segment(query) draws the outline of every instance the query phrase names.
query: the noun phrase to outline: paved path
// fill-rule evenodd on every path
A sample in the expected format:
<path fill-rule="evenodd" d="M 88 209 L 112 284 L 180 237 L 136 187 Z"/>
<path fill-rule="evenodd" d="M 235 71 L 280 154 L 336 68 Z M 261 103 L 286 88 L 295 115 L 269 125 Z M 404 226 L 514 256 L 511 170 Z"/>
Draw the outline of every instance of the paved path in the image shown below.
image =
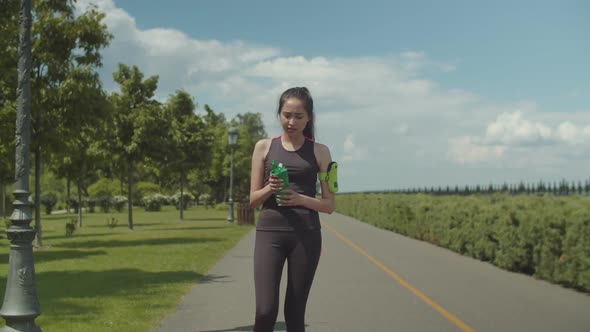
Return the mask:
<path fill-rule="evenodd" d="M 323 252 L 309 299 L 306 320 L 308 332 L 385 331 L 405 331 L 412 332 L 483 331 L 590 332 L 590 296 L 526 276 L 504 271 L 493 266 L 420 241 L 413 240 L 388 231 L 381 230 L 343 215 L 321 215 L 323 226 Z M 254 230 L 240 242 L 181 300 L 177 311 L 162 321 L 161 326 L 151 332 L 192 332 L 251 331 L 254 314 L 254 300 L 252 255 L 255 235 Z M 281 286 L 281 306 L 275 331 L 286 331 L 282 311 L 285 287 L 285 276 Z"/>

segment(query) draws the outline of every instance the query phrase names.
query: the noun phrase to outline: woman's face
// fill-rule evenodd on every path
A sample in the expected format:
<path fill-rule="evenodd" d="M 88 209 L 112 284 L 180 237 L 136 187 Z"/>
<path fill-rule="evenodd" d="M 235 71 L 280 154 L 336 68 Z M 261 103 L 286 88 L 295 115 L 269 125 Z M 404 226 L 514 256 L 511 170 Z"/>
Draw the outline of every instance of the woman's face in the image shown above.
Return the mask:
<path fill-rule="evenodd" d="M 286 100 L 283 105 L 280 112 L 280 119 L 283 130 L 290 136 L 293 136 L 302 134 L 309 120 L 308 112 L 305 109 L 304 104 L 301 100 L 297 98 L 291 97 Z"/>

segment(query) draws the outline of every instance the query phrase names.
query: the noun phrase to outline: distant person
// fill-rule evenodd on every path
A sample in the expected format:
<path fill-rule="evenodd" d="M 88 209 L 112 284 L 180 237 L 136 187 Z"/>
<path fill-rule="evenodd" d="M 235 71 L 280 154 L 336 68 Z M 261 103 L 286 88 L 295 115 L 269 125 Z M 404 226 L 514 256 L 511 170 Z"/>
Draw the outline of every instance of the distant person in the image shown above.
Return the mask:
<path fill-rule="evenodd" d="M 263 139 L 257 142 L 253 151 L 251 176 L 250 207 L 262 206 L 256 227 L 256 234 L 254 258 L 254 272 L 256 303 L 256 310 L 254 332 L 272 332 L 278 315 L 280 282 L 285 259 L 288 265 L 287 288 L 284 309 L 285 322 L 289 332 L 305 331 L 305 314 L 306 304 L 320 256 L 322 243 L 321 228 L 318 212 L 331 213 L 335 210 L 334 192 L 330 192 L 327 181 L 320 179 L 321 189 L 321 198 L 316 198 L 316 185 L 319 175 L 323 176 L 333 164 L 328 147 L 314 141 L 314 117 L 313 100 L 307 87 L 295 87 L 284 91 L 279 100 L 278 114 L 282 128 L 282 135 L 271 139 Z M 269 175 L 272 161 L 280 163 L 288 170 L 289 189 L 282 189 L 283 183 L 279 177 Z"/>

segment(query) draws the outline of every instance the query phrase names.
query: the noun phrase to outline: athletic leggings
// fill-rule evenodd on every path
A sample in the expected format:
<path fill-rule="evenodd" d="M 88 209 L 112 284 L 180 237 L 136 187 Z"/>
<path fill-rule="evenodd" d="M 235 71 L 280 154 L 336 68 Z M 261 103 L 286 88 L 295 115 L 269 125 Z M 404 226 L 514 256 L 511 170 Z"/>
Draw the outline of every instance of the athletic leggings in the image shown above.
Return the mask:
<path fill-rule="evenodd" d="M 305 325 L 304 321 L 306 304 L 308 296 L 319 260 L 322 241 L 321 230 L 311 230 L 309 231 L 257 231 L 256 236 L 254 258 L 254 270 L 256 305 L 256 311 L 254 332 L 272 332 L 278 315 L 280 282 L 285 259 L 288 263 L 288 277 L 284 310 L 285 321 L 288 332 L 305 332 Z"/>

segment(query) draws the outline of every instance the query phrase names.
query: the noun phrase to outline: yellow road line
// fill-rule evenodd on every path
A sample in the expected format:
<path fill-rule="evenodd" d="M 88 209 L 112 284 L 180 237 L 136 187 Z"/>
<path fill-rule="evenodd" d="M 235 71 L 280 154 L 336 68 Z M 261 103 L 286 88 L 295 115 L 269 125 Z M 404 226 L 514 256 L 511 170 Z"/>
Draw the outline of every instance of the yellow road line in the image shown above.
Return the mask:
<path fill-rule="evenodd" d="M 389 275 L 396 281 L 434 309 L 465 332 L 475 332 L 475 330 L 436 303 L 388 268 L 357 245 L 337 231 L 331 226 L 322 221 L 322 226 L 323 226 L 333 233 L 344 242 L 366 257 L 370 261 L 376 265 Z"/>

